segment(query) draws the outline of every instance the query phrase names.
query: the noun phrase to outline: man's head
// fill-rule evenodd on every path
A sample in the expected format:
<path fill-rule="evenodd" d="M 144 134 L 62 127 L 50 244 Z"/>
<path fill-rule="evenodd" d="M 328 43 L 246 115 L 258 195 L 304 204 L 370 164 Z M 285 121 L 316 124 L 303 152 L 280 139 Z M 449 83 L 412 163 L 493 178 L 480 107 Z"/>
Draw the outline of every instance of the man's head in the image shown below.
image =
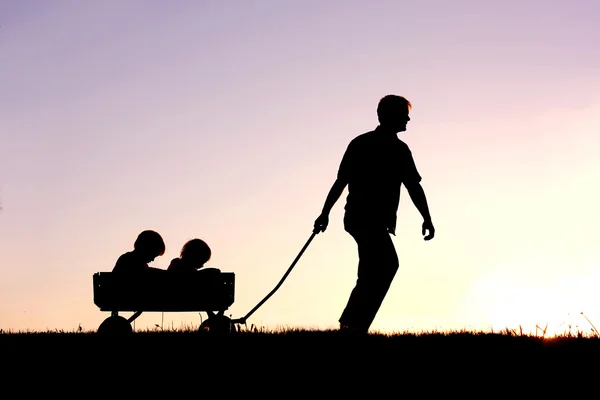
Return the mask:
<path fill-rule="evenodd" d="M 408 100 L 403 97 L 395 95 L 385 95 L 379 102 L 377 109 L 378 118 L 381 126 L 387 129 L 389 129 L 397 133 L 406 130 L 407 121 L 410 121 L 409 112 L 412 108 L 412 104 Z"/>

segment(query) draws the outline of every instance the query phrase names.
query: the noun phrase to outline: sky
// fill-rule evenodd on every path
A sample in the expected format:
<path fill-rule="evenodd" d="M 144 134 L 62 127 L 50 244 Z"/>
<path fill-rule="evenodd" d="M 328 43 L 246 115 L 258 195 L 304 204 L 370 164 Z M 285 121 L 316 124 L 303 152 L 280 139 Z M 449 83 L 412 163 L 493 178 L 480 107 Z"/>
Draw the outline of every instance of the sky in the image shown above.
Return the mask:
<path fill-rule="evenodd" d="M 377 126 L 376 104 L 385 94 L 403 95 L 413 103 L 408 130 L 398 135 L 412 150 L 430 207 L 436 238 L 423 241 L 420 215 L 402 188 L 395 244 L 401 266 L 372 326 L 373 331 L 494 330 L 518 327 L 534 332 L 536 325 L 557 332 L 600 325 L 600 251 L 597 241 L 600 168 L 600 52 L 600 4 L 593 0 L 419 1 L 305 0 L 157 1 L 1 0 L 0 11 L 0 328 L 6 331 L 95 330 L 108 315 L 93 303 L 92 274 L 111 270 L 118 256 L 132 249 L 137 234 L 149 228 L 160 232 L 168 249 L 150 265 L 165 269 L 187 240 L 198 237 L 208 242 L 213 254 L 207 265 L 236 274 L 235 301 L 226 314 L 241 318 L 274 288 L 309 238 L 349 141 Z M 329 228 L 315 237 L 278 291 L 247 322 L 270 330 L 288 327 L 334 329 L 356 280 L 358 256 L 355 243 L 342 227 L 346 191 L 331 210 Z M 198 326 L 205 313 L 143 313 L 135 322 L 135 329 Z"/>

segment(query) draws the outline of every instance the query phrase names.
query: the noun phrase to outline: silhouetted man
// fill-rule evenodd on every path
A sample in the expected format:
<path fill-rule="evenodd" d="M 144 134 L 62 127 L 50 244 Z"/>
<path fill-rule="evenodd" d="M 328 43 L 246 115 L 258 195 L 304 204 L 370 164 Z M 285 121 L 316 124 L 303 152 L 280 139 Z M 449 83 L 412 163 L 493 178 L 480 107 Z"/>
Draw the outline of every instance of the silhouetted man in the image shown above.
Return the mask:
<path fill-rule="evenodd" d="M 406 130 L 411 103 L 403 97 L 389 94 L 381 99 L 377 108 L 379 123 L 375 130 L 358 136 L 350 142 L 342 159 L 336 179 L 328 194 L 321 214 L 314 223 L 315 232 L 325 231 L 328 224 L 329 212 L 348 184 L 348 194 L 345 207 L 344 228 L 356 240 L 359 256 L 358 279 L 340 319 L 340 329 L 366 334 L 378 311 L 399 266 L 398 258 L 390 234 L 395 235 L 397 210 L 399 205 L 401 184 L 405 186 L 411 199 L 423 218 L 422 231 L 425 240 L 433 239 L 435 231 L 431 219 L 425 194 L 420 183 L 421 177 L 418 172 L 409 147 L 397 137 L 397 133 Z"/>

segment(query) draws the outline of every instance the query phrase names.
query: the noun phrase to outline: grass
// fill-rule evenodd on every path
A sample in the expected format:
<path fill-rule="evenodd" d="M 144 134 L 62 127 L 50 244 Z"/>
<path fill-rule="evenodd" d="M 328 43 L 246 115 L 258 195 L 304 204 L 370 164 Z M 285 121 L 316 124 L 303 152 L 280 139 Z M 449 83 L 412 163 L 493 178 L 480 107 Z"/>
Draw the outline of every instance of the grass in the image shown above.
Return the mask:
<path fill-rule="evenodd" d="M 323 397 L 323 391 L 375 389 L 397 391 L 399 383 L 408 387 L 422 380 L 426 381 L 420 390 L 434 391 L 452 376 L 452 390 L 472 390 L 472 380 L 492 389 L 499 385 L 506 387 L 553 382 L 548 372 L 559 373 L 561 383 L 570 382 L 568 372 L 590 370 L 600 352 L 600 339 L 595 331 L 566 332 L 555 337 L 527 334 L 515 329 L 506 329 L 499 332 L 449 331 L 400 332 L 385 334 L 376 332 L 365 336 L 349 336 L 335 330 L 288 328 L 268 329 L 251 325 L 243 327 L 236 334 L 218 335 L 198 331 L 198 327 L 190 326 L 174 329 L 153 329 L 139 330 L 127 337 L 114 338 L 97 336 L 96 332 L 79 329 L 73 331 L 15 332 L 0 331 L 0 353 L 2 364 L 18 377 L 45 377 L 54 382 L 85 382 L 98 390 L 116 381 L 129 382 L 136 391 L 159 387 L 188 388 L 194 396 L 207 388 L 208 382 L 221 387 L 231 398 L 237 389 L 240 395 L 259 393 L 264 397 L 281 387 L 287 398 L 301 388 L 316 391 Z M 4 374 L 4 382 L 11 383 L 10 377 Z M 448 395 L 449 387 L 442 386 Z M 248 386 L 254 389 L 247 393 Z"/>
<path fill-rule="evenodd" d="M 141 341 L 154 340 L 158 344 L 181 341 L 194 340 L 194 345 L 205 346 L 214 343 L 235 345 L 241 343 L 253 346 L 259 344 L 268 348 L 272 342 L 278 346 L 301 347 L 305 345 L 315 346 L 353 343 L 363 345 L 386 346 L 390 352 L 399 347 L 408 347 L 404 350 L 435 346 L 439 350 L 450 349 L 459 343 L 467 349 L 472 345 L 493 348 L 518 344 L 525 344 L 532 349 L 548 349 L 568 345 L 585 346 L 591 350 L 600 349 L 600 337 L 595 329 L 588 331 L 566 331 L 562 334 L 547 337 L 545 330 L 540 328 L 537 334 L 524 333 L 522 329 L 505 329 L 501 331 L 484 331 L 456 330 L 442 331 L 436 330 L 416 332 L 409 331 L 388 333 L 375 332 L 360 336 L 342 333 L 336 330 L 325 330 L 282 327 L 273 330 L 253 325 L 237 325 L 237 332 L 224 335 L 211 334 L 199 331 L 197 326 L 192 325 L 173 328 L 163 329 L 158 325 L 153 329 L 135 330 L 131 336 L 120 338 L 103 338 L 98 336 L 95 330 L 84 331 L 81 327 L 72 331 L 59 330 L 39 331 L 10 331 L 0 330 L 0 345 L 7 343 L 26 343 L 31 344 L 37 341 L 57 340 L 67 344 L 71 341 L 81 343 L 103 343 L 109 340 L 115 345 L 118 341 L 130 343 Z"/>

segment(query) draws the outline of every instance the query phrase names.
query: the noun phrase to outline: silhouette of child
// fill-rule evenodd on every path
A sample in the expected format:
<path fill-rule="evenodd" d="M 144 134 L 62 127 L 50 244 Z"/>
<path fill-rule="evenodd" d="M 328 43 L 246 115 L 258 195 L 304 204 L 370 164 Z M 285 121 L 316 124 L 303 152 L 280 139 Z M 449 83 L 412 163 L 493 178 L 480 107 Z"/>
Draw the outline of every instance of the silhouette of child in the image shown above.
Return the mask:
<path fill-rule="evenodd" d="M 134 250 L 123 254 L 119 257 L 113 269 L 112 273 L 125 274 L 137 274 L 149 271 L 165 271 L 161 269 L 150 267 L 147 263 L 154 261 L 155 258 L 164 254 L 165 250 L 165 244 L 160 234 L 152 230 L 145 230 L 139 234 L 134 244 Z"/>
<path fill-rule="evenodd" d="M 204 265 L 211 257 L 211 249 L 203 240 L 196 238 L 185 243 L 181 250 L 180 257 L 172 260 L 167 270 L 169 271 L 182 272 L 193 272 L 199 270 L 204 267 Z"/>

